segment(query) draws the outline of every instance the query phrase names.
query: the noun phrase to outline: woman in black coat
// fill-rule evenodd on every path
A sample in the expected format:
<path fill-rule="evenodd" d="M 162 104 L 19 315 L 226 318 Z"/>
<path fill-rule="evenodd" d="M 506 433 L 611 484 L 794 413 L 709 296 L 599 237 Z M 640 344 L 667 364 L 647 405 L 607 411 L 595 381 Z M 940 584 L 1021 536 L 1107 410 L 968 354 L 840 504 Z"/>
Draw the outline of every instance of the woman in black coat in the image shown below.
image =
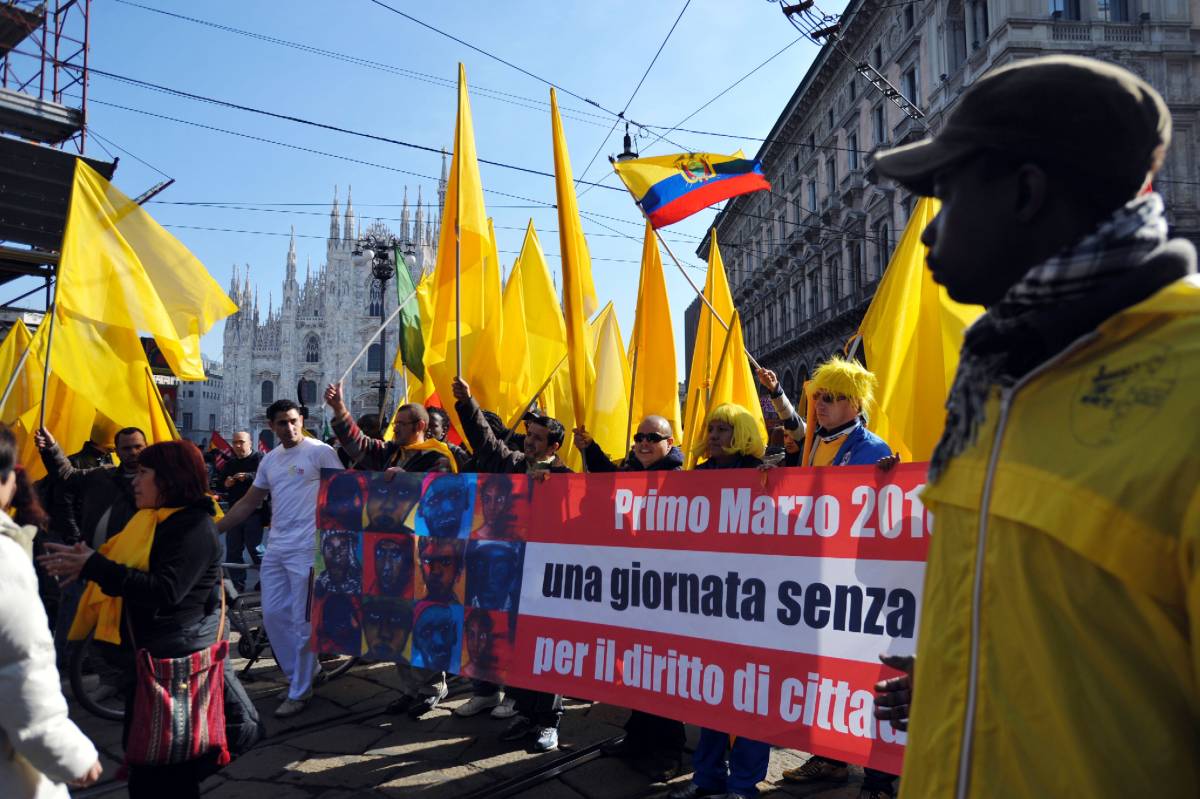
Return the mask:
<path fill-rule="evenodd" d="M 49 545 L 43 560 L 49 572 L 67 582 L 78 579 L 94 581 L 105 595 L 123 598 L 122 645 L 147 650 L 153 658 L 180 658 L 213 645 L 217 639 L 221 599 L 221 544 L 212 518 L 216 507 L 207 492 L 207 474 L 200 451 L 189 441 L 171 441 L 152 445 L 141 452 L 133 489 L 139 512 L 175 509 L 168 517 L 158 520 L 149 554 L 148 570 L 144 571 L 118 563 L 80 543 L 73 546 Z M 143 797 L 199 797 L 199 782 L 218 769 L 216 752 L 198 759 L 168 766 L 130 766 L 128 791 L 132 799 Z M 262 736 L 258 716 L 227 657 L 225 664 L 225 710 L 229 749 L 235 753 L 245 751 Z M 135 717 L 134 670 L 127 671 L 124 743 L 128 744 L 131 720 Z"/>

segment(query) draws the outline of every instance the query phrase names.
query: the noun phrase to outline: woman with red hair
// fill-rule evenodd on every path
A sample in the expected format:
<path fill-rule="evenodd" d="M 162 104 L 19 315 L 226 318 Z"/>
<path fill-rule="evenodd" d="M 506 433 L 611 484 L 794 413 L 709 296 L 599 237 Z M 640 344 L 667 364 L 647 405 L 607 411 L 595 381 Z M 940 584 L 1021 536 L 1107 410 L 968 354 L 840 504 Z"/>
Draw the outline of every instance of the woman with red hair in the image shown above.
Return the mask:
<path fill-rule="evenodd" d="M 123 530 L 95 552 L 81 542 L 73 546 L 47 544 L 48 553 L 40 558 L 49 572 L 66 584 L 79 579 L 92 581 L 81 599 L 70 638 L 85 636 L 94 629 L 97 638 L 128 646 L 131 632 L 137 648 L 146 650 L 155 658 L 180 658 L 215 644 L 221 607 L 221 546 L 212 517 L 216 506 L 207 493 L 207 473 L 201 452 L 189 441 L 170 441 L 151 445 L 141 452 L 132 490 L 139 510 Z M 219 753 L 214 752 L 195 760 L 164 766 L 130 766 L 129 791 L 130 797 L 199 797 L 199 783 L 218 768 Z M 236 676 L 229 658 L 225 662 L 225 710 L 230 749 L 237 753 L 249 748 L 261 735 L 258 716 Z M 133 674 L 128 674 L 124 741 L 128 745 L 131 721 L 135 716 Z"/>

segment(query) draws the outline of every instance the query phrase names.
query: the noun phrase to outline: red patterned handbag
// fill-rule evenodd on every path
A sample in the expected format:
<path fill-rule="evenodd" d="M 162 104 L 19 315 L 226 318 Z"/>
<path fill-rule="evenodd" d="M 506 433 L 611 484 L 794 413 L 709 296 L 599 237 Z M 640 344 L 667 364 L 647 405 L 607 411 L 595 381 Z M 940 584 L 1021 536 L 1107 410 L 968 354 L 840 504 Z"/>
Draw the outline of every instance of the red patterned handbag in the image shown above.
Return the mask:
<path fill-rule="evenodd" d="M 181 658 L 153 658 L 146 649 L 138 649 L 132 634 L 131 625 L 127 625 L 136 654 L 136 680 L 132 719 L 125 755 L 125 766 L 157 766 L 177 764 L 197 759 L 211 752 L 218 752 L 217 765 L 227 765 L 230 760 L 227 744 L 224 702 L 224 668 L 229 643 L 223 639 L 225 616 L 225 595 L 221 589 L 221 611 L 215 644 Z"/>

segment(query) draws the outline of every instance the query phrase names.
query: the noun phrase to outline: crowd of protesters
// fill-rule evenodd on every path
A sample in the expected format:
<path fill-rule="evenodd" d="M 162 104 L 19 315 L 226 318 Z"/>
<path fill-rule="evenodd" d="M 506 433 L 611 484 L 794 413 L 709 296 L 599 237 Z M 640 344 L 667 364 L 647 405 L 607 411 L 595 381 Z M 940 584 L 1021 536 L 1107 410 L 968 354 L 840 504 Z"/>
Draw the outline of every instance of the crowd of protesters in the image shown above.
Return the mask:
<path fill-rule="evenodd" d="M 986 314 L 968 331 L 923 501 L 936 511 L 917 658 L 883 658 L 904 675 L 878 684 L 875 716 L 910 732 L 902 782 L 905 796 L 1195 796 L 1200 790 L 1197 697 L 1200 577 L 1200 471 L 1187 419 L 1194 418 L 1200 293 L 1193 246 L 1168 237 L 1161 199 L 1147 189 L 1170 143 L 1171 118 L 1161 97 L 1141 79 L 1117 67 L 1081 58 L 1053 57 L 1017 62 L 975 82 L 935 138 L 878 154 L 875 168 L 915 193 L 940 197 L 943 208 L 924 234 L 933 274 L 955 300 L 985 305 Z M 378 418 L 352 420 L 338 384 L 325 391 L 338 448 L 304 436 L 301 407 L 281 399 L 266 410 L 280 445 L 261 458 L 241 431 L 216 482 L 232 504 L 219 522 L 200 452 L 187 441 L 148 445 L 142 431 L 126 427 L 114 437 L 119 466 L 94 442 L 69 459 L 45 429 L 35 439 L 49 474 L 44 488 L 48 517 L 17 462 L 13 435 L 0 428 L 0 664 L 0 796 L 59 796 L 100 776 L 96 750 L 68 718 L 54 659 L 85 630 L 104 643 L 102 674 L 126 699 L 124 741 L 132 746 L 142 693 L 133 689 L 132 645 L 159 659 L 192 655 L 225 638 L 220 561 L 249 559 L 260 571 L 264 621 L 288 686 L 274 713 L 282 718 L 304 713 L 319 673 L 306 614 L 321 469 L 520 475 L 543 481 L 570 470 L 558 455 L 569 431 L 532 407 L 520 433 L 480 406 L 461 377 L 453 383 L 454 409 L 470 451 L 446 442 L 450 418 L 442 408 L 401 405 L 385 438 Z M 863 364 L 834 357 L 816 370 L 802 397 L 788 398 L 770 369 L 757 374 L 781 421 L 768 443 L 748 409 L 728 403 L 711 408 L 695 450 L 700 470 L 859 465 L 890 469 L 898 459 L 869 426 L 876 380 Z M 692 778 L 669 789 L 670 799 L 753 798 L 767 773 L 771 745 L 704 726 L 691 759 Z M 498 737 L 543 753 L 558 748 L 563 696 L 472 680 L 472 696 L 453 712 L 511 719 Z M 684 774 L 685 727 L 678 721 L 635 710 L 605 753 L 627 759 L 654 782 Z M 582 426 L 570 432 L 588 472 L 680 471 L 686 462 L 668 419 L 649 415 L 638 423 L 630 451 L 614 461 Z M 199 796 L 199 781 L 228 761 L 223 751 L 168 765 L 130 765 L 130 796 Z M 447 673 L 404 664 L 391 712 L 421 719 L 448 698 Z M 243 753 L 262 737 L 262 723 L 226 658 L 224 692 L 229 754 Z M 782 778 L 805 786 L 848 781 L 848 763 L 814 755 Z M 32 546 L 42 531 L 38 568 L 62 588 L 53 624 L 40 614 Z M 893 797 L 897 775 L 866 769 L 862 799 Z M 419 554 L 430 596 L 441 585 L 435 540 Z M 1149 438 L 1156 421 L 1174 432 Z"/>

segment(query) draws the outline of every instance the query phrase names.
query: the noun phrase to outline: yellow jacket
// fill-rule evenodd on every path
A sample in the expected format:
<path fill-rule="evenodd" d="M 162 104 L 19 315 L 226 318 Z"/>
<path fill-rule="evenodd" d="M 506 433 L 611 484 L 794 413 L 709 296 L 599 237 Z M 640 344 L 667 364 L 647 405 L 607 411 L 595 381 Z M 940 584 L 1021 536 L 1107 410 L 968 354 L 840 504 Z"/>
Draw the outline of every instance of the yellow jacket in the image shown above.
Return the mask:
<path fill-rule="evenodd" d="M 1146 300 L 1116 315 L 1003 395 L 996 390 L 975 444 L 952 461 L 938 483 L 925 490 L 924 501 L 936 515 L 925 585 L 911 720 L 901 788 L 904 797 L 1200 797 L 1200 277 L 1195 276 L 1174 282 Z"/>

